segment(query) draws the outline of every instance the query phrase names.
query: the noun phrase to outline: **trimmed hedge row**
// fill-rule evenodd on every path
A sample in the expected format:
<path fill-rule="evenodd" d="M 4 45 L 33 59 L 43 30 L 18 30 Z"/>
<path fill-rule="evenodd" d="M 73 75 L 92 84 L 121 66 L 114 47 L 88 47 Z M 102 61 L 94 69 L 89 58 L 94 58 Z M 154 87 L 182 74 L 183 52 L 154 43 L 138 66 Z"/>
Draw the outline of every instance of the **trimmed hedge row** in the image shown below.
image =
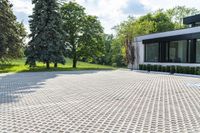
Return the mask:
<path fill-rule="evenodd" d="M 196 67 L 182 66 L 166 66 L 158 65 L 144 64 L 140 64 L 139 66 L 139 70 L 155 71 L 162 72 L 168 72 L 172 74 L 175 73 L 191 74 L 200 75 L 200 67 Z"/>

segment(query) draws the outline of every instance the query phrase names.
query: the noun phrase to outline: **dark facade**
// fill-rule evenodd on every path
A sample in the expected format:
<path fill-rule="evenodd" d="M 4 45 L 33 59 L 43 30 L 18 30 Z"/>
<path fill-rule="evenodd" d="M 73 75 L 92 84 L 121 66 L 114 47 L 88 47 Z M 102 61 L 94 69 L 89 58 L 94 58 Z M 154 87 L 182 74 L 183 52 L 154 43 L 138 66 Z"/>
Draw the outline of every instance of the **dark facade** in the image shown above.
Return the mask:
<path fill-rule="evenodd" d="M 196 14 L 198 15 L 191 16 L 184 18 L 183 17 L 183 22 L 185 25 L 189 25 L 191 27 L 200 26 L 200 14 Z"/>
<path fill-rule="evenodd" d="M 147 62 L 153 62 L 180 63 L 200 63 L 200 33 L 194 33 L 190 34 L 185 34 L 158 38 L 148 39 L 143 40 L 144 48 L 144 59 L 145 57 L 144 61 Z M 197 15 L 185 18 L 184 19 L 184 24 L 190 25 L 193 27 L 199 26 L 200 19 L 200 15 Z"/>

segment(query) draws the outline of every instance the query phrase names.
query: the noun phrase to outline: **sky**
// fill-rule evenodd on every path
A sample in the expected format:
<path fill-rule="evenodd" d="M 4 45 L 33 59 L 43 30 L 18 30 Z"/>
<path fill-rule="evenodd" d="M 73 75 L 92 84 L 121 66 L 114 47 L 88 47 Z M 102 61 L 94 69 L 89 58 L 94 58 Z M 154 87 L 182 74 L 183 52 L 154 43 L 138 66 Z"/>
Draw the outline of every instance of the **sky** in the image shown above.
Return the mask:
<path fill-rule="evenodd" d="M 172 8 L 176 6 L 180 6 L 193 7 L 199 9 L 200 9 L 199 4 L 200 6 L 200 0 L 74 0 L 78 3 L 86 8 L 86 12 L 91 15 L 94 15 L 98 16 L 99 20 L 101 21 L 102 25 L 104 28 L 105 33 L 109 34 L 114 33 L 113 27 L 119 24 L 123 21 L 127 19 L 128 16 L 132 16 L 137 17 L 146 14 L 146 13 L 155 11 L 159 9 L 167 9 Z M 21 20 L 24 24 L 28 32 L 29 32 L 28 16 L 32 14 L 32 10 L 33 6 L 31 2 L 31 0 L 10 0 L 13 5 L 14 14 L 17 16 L 17 20 L 21 22 Z"/>

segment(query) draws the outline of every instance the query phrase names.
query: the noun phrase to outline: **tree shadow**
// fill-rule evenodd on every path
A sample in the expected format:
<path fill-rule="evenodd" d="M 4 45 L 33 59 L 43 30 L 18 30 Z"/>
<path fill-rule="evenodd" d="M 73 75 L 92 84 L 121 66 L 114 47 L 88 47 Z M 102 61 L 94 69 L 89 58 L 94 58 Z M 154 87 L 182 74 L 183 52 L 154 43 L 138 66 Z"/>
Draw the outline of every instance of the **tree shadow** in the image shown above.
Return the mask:
<path fill-rule="evenodd" d="M 58 72 L 34 72 L 18 73 L 0 74 L 0 104 L 12 103 L 19 102 L 20 98 L 25 94 L 31 93 L 35 92 L 40 89 L 43 89 L 43 87 L 42 87 L 48 79 L 53 79 L 59 76 L 60 75 L 76 75 L 89 74 L 101 72 L 98 70 L 90 70 L 88 71 L 70 71 L 66 72 L 62 71 Z"/>

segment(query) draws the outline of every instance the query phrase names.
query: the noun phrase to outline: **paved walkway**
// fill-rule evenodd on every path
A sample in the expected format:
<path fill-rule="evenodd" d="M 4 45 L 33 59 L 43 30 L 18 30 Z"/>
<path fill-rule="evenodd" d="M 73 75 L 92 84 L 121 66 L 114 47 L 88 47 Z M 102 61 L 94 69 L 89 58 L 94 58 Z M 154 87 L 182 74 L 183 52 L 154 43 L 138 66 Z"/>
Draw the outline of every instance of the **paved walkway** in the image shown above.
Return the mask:
<path fill-rule="evenodd" d="M 74 133 L 79 132 L 83 133 L 92 132 L 114 133 L 153 132 L 200 132 L 200 79 L 196 78 L 157 74 L 148 74 L 146 73 L 119 70 L 115 71 L 101 71 L 65 72 L 24 73 L 16 74 L 0 74 L 0 132 L 54 132 L 70 132 Z"/>

